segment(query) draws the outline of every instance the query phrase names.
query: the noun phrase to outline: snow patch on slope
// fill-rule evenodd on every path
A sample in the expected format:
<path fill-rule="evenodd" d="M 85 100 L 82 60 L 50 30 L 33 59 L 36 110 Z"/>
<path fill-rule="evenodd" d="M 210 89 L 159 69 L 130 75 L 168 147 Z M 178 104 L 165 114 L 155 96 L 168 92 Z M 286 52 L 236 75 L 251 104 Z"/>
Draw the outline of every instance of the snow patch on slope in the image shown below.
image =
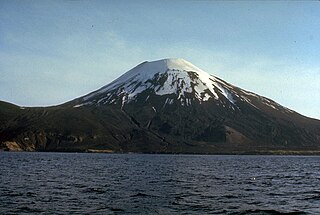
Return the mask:
<path fill-rule="evenodd" d="M 232 96 L 229 89 L 223 87 L 219 80 L 195 66 L 189 62 L 182 59 L 165 59 L 151 62 L 144 62 L 135 67 L 111 83 L 92 93 L 84 97 L 83 100 L 87 101 L 97 96 L 103 96 L 97 103 L 103 102 L 106 103 L 114 103 L 114 95 L 119 97 L 122 96 L 122 106 L 126 103 L 130 102 L 135 99 L 137 95 L 147 90 L 151 90 L 154 94 L 164 96 L 162 95 L 176 94 L 177 99 L 181 101 L 181 104 L 190 105 L 192 100 L 187 100 L 187 94 L 191 94 L 194 93 L 195 97 L 200 101 L 207 101 L 210 99 L 214 99 L 218 100 L 219 98 L 218 92 L 233 104 L 235 101 Z M 106 96 L 102 95 L 106 93 Z"/>

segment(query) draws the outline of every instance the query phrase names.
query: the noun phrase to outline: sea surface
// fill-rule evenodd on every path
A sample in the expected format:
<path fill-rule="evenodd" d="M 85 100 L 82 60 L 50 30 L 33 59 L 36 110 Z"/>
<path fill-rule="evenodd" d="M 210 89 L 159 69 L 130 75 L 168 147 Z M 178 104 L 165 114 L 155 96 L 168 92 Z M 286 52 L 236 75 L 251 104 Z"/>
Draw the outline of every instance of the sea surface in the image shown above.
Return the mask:
<path fill-rule="evenodd" d="M 320 156 L 252 156 L 236 155 L 232 156 L 204 155 L 167 155 L 145 154 L 101 154 L 79 153 L 20 153 L 0 152 L 0 214 L 281 214 L 320 214 Z"/>

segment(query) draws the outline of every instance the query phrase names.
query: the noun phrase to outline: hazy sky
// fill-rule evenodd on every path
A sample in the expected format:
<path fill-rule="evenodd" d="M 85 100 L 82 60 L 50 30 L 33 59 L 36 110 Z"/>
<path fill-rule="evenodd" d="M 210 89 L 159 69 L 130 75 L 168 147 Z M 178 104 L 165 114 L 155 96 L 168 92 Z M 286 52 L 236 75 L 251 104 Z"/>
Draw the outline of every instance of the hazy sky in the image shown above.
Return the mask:
<path fill-rule="evenodd" d="M 230 83 L 270 98 L 287 107 L 306 115 L 320 119 L 320 1 L 248 1 L 197 1 L 193 0 L 147 1 L 118 0 L 110 1 L 47 1 L 43 0 L 33 1 L 0 0 L 0 99 L 24 106 L 43 106 L 62 103 L 90 92 L 105 85 L 125 72 L 143 61 L 148 61 L 171 57 L 184 58 L 204 70 L 225 80 Z"/>

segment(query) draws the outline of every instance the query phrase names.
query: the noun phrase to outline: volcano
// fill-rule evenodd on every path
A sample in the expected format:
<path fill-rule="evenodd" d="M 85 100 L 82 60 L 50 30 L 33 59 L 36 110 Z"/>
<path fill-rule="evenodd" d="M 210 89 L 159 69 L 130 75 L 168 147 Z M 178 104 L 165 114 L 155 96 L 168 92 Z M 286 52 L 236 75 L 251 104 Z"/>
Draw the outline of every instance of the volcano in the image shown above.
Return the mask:
<path fill-rule="evenodd" d="M 270 99 L 242 89 L 226 82 L 200 69 L 184 59 L 164 59 L 156 61 L 142 63 L 125 73 L 117 79 L 98 90 L 58 106 L 39 108 L 21 108 L 4 102 L 0 104 L 0 138 L 1 148 L 5 150 L 51 151 L 125 152 L 156 153 L 231 153 L 316 152 L 320 150 L 320 121 L 303 116 L 281 105 Z"/>

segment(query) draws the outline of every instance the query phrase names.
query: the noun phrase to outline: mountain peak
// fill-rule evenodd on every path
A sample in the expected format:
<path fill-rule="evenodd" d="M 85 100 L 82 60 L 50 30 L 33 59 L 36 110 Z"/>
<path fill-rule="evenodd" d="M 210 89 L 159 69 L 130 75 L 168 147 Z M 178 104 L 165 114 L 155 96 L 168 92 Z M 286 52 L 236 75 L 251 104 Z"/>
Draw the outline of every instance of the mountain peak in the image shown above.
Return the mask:
<path fill-rule="evenodd" d="M 135 67 L 127 73 L 125 74 L 129 74 L 129 73 L 133 75 L 138 73 L 140 74 L 147 73 L 146 76 L 150 77 L 155 75 L 155 73 L 164 73 L 170 70 L 176 71 L 187 72 L 187 71 L 191 72 L 202 73 L 206 73 L 188 61 L 181 58 L 165 58 L 167 59 L 163 59 L 154 61 L 146 61 L 142 63 Z"/>
<path fill-rule="evenodd" d="M 181 58 L 168 58 L 166 59 L 157 60 L 155 61 L 145 62 L 146 66 L 151 67 L 155 68 L 153 69 L 166 70 L 173 70 L 186 71 L 190 71 L 197 72 L 202 70 L 200 69 L 191 63 Z"/>
<path fill-rule="evenodd" d="M 155 61 L 146 61 L 138 65 L 121 76 L 109 84 L 94 92 L 84 97 L 83 96 L 83 101 L 90 104 L 94 103 L 103 104 L 114 104 L 119 103 L 119 98 L 122 98 L 121 103 L 124 104 L 132 101 L 136 101 L 137 97 L 143 92 L 147 92 L 157 96 L 175 97 L 183 105 L 190 105 L 192 101 L 196 100 L 200 102 L 207 101 L 210 99 L 218 100 L 224 97 L 228 102 L 233 104 L 234 100 L 229 92 L 232 87 L 221 82 L 221 80 L 202 70 L 186 60 L 179 58 L 168 58 Z"/>

